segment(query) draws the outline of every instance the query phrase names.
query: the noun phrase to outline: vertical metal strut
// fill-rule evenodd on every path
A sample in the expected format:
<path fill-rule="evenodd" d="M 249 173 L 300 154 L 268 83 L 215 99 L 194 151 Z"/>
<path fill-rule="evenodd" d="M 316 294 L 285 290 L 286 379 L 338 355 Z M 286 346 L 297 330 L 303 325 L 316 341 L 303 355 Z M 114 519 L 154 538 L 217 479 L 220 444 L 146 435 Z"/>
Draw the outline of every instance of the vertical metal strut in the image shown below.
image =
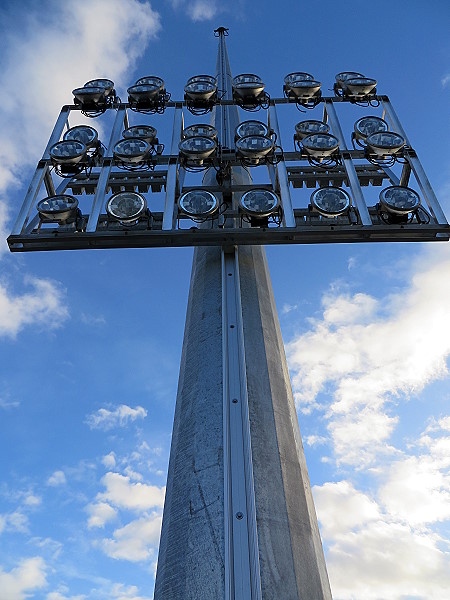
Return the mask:
<path fill-rule="evenodd" d="M 261 600 L 261 588 L 251 447 L 244 341 L 239 274 L 239 248 L 222 249 L 222 338 L 223 360 L 224 460 L 225 573 L 225 600 Z M 219 105 L 214 108 L 211 121 L 219 132 L 219 139 L 222 147 L 231 148 L 234 144 L 234 131 L 239 122 L 238 107 L 231 105 Z M 216 73 L 218 87 L 226 100 L 232 99 L 232 76 L 225 42 L 226 28 L 216 30 L 219 37 L 219 44 Z M 242 179 L 243 175 L 240 168 L 235 175 Z"/>

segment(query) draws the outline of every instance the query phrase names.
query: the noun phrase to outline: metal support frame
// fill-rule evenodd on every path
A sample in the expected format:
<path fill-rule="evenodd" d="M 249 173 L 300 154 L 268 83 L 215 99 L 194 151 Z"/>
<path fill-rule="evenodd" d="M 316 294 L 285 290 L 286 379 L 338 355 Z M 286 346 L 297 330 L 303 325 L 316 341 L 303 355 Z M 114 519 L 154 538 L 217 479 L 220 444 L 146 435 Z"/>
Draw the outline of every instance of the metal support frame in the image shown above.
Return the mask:
<path fill-rule="evenodd" d="M 189 230 L 178 228 L 176 195 L 190 188 L 183 188 L 185 172 L 178 160 L 178 145 L 183 125 L 183 109 L 186 102 L 172 101 L 167 103 L 167 108 L 175 109 L 170 154 L 153 156 L 155 169 L 152 173 L 159 183 L 151 184 L 152 178 L 141 173 L 127 173 L 125 188 L 119 186 L 123 173 L 115 168 L 112 150 L 128 120 L 127 113 L 129 106 L 125 103 L 112 107 L 117 112 L 106 153 L 101 164 L 91 174 L 63 180 L 56 187 L 50 173 L 52 165 L 49 156 L 49 150 L 60 138 L 68 122 L 70 112 L 80 110 L 78 105 L 63 106 L 43 155 L 36 169 L 8 242 L 11 250 L 16 251 L 111 247 L 113 243 L 120 247 L 152 247 L 168 245 L 174 246 L 246 243 L 266 244 L 277 243 L 332 243 L 343 240 L 363 242 L 381 238 L 385 241 L 449 240 L 449 226 L 416 153 L 408 147 L 404 153 L 406 162 L 399 178 L 391 169 L 370 165 L 364 166 L 355 162 L 364 160 L 364 151 L 347 149 L 336 108 L 344 99 L 324 96 L 321 101 L 324 105 L 324 122 L 329 121 L 333 132 L 339 140 L 343 167 L 331 167 L 327 170 L 308 166 L 296 166 L 303 160 L 297 152 L 284 152 L 284 159 L 275 167 L 268 165 L 270 185 L 280 196 L 284 219 L 276 232 L 274 227 L 262 229 L 244 227 L 235 214 L 236 206 L 219 218 L 219 228 L 203 228 L 200 237 L 195 226 Z M 432 217 L 430 224 L 405 223 L 399 227 L 380 222 L 372 207 L 367 207 L 361 185 L 380 185 L 385 178 L 393 185 L 409 185 L 411 171 L 415 177 Z M 112 232 L 107 229 L 103 210 L 106 191 L 111 185 L 117 189 L 149 189 L 165 187 L 165 204 L 162 218 L 152 211 L 152 227 L 122 228 L 115 224 Z M 312 188 L 323 185 L 341 185 L 345 182 L 349 185 L 360 220 L 357 226 L 348 228 L 345 219 L 314 219 L 305 213 L 299 220 L 299 210 L 293 207 L 290 186 Z M 74 232 L 73 226 L 60 226 L 41 228 L 38 214 L 32 212 L 44 183 L 48 195 L 65 193 L 66 188 L 72 188 L 72 193 L 79 194 L 85 189 L 94 196 L 90 212 L 82 218 L 82 230 Z M 378 96 L 384 112 L 393 130 L 407 137 L 387 96 Z M 284 98 L 271 99 L 268 111 L 268 123 L 281 141 L 276 106 L 293 104 Z M 228 148 L 221 155 L 233 168 L 241 165 L 232 148 Z M 219 100 L 213 111 L 235 104 L 231 97 Z M 227 191 L 232 193 L 245 191 L 236 181 Z M 230 124 L 225 120 L 222 128 L 227 140 L 231 133 Z M 218 186 L 212 192 L 223 192 L 225 188 Z M 158 170 L 162 165 L 167 171 Z M 260 184 L 253 187 L 267 187 Z"/>
<path fill-rule="evenodd" d="M 325 107 L 331 127 L 332 131 L 339 141 L 339 144 L 345 169 L 347 174 L 353 198 L 356 204 L 357 208 L 362 224 L 368 226 L 372 224 L 357 175 L 354 165 L 349 155 L 345 140 L 339 121 L 335 108 L 332 102 L 326 100 Z"/>
<path fill-rule="evenodd" d="M 295 219 L 289 187 L 289 182 L 285 163 L 284 159 L 276 165 L 276 176 L 279 186 L 283 210 L 283 225 L 286 227 L 295 227 Z M 273 130 L 277 137 L 277 141 L 281 146 L 281 136 L 278 121 L 277 113 L 275 103 L 270 103 L 268 111 L 269 115 L 269 127 Z"/>
<path fill-rule="evenodd" d="M 224 494 L 225 534 L 225 600 L 261 600 L 261 588 L 252 461 L 243 328 L 239 275 L 238 248 L 234 247 L 228 251 L 222 250 L 222 322 L 223 368 L 224 452 L 224 465 L 225 481 Z"/>

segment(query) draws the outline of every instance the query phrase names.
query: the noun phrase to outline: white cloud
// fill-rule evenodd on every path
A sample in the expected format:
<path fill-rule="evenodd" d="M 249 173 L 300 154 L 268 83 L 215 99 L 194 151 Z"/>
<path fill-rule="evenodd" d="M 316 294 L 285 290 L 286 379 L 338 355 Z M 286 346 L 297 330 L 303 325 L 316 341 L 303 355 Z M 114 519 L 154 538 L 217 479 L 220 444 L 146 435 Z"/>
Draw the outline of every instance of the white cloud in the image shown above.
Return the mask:
<path fill-rule="evenodd" d="M 111 521 L 117 517 L 117 510 L 111 506 L 107 503 L 103 502 L 97 502 L 99 503 L 92 504 L 87 507 L 87 511 L 89 514 L 88 524 L 88 528 L 92 528 L 97 527 L 103 528 L 107 522 Z"/>
<path fill-rule="evenodd" d="M 282 306 L 281 313 L 284 315 L 296 310 L 298 308 L 298 304 L 293 304 L 293 305 L 286 303 Z"/>
<path fill-rule="evenodd" d="M 139 591 L 137 587 L 133 585 L 129 586 L 122 584 L 114 584 L 110 592 L 111 597 L 115 600 L 152 600 L 152 598 L 145 596 L 138 595 Z"/>
<path fill-rule="evenodd" d="M 4 192 L 10 185 L 21 186 L 24 167 L 36 162 L 43 150 L 61 106 L 72 101 L 72 89 L 95 77 L 107 77 L 113 79 L 120 90 L 125 90 L 137 59 L 143 54 L 149 41 L 156 36 L 161 27 L 158 13 L 154 12 L 149 3 L 136 0 L 67 0 L 63 2 L 50 0 L 35 7 L 29 5 L 26 11 L 22 11 L 14 32 L 2 33 L 4 64 L 0 72 L 0 100 L 2 107 L 0 118 L 0 192 Z M 4 230 L 8 209 L 4 200 L 0 205 L 0 231 Z M 107 35 L 99 34 L 99 23 Z M 57 68 L 49 68 L 49 64 L 58 65 Z M 23 90 L 33 91 L 26 94 Z"/>
<path fill-rule="evenodd" d="M 138 419 L 144 419 L 147 415 L 147 410 L 140 406 L 133 408 L 123 404 L 113 410 L 109 410 L 104 408 L 99 409 L 98 411 L 87 416 L 86 422 L 91 429 L 97 429 L 108 430 L 118 426 L 124 427 L 130 422 L 132 422 Z"/>
<path fill-rule="evenodd" d="M 7 520 L 8 528 L 15 531 L 22 533 L 29 533 L 29 521 L 27 516 L 19 510 L 14 511 L 14 512 L 7 515 Z"/>
<path fill-rule="evenodd" d="M 97 494 L 97 500 L 107 502 L 115 506 L 140 512 L 156 507 L 162 507 L 164 503 L 165 487 L 161 487 L 144 484 L 140 482 L 132 483 L 129 477 L 118 474 L 119 473 L 108 472 L 101 480 L 107 491 Z"/>
<path fill-rule="evenodd" d="M 314 487 L 313 491 L 323 537 L 328 546 L 327 565 L 334 598 L 341 600 L 353 600 L 362 598 L 369 600 L 398 600 L 412 597 L 423 600 L 434 599 L 443 600 L 447 598 L 450 581 L 450 554 L 440 548 L 442 540 L 438 534 L 422 528 L 414 528 L 410 523 L 396 519 L 395 515 L 386 512 L 369 496 L 355 489 L 350 482 L 343 481 Z"/>
<path fill-rule="evenodd" d="M 378 299 L 359 293 L 352 295 L 335 292 L 326 294 L 323 299 L 322 317 L 313 320 L 311 330 L 287 345 L 287 355 L 293 375 L 293 384 L 297 405 L 306 412 L 316 408 L 326 409 L 329 430 L 338 460 L 354 464 L 369 464 L 377 452 L 393 450 L 386 444 L 397 423 L 397 417 L 390 414 L 386 404 L 420 391 L 432 381 L 448 374 L 446 361 L 450 353 L 450 305 L 444 299 L 450 297 L 450 253 L 446 247 L 429 253 L 415 264 L 410 284 L 400 292 Z M 333 392 L 333 402 L 326 407 L 319 405 L 318 394 Z"/>
<path fill-rule="evenodd" d="M 200 21 L 210 20 L 216 16 L 220 12 L 217 0 L 171 0 L 172 7 L 176 10 L 182 7 L 190 18 L 195 22 Z"/>
<path fill-rule="evenodd" d="M 320 445 L 326 444 L 328 440 L 327 439 L 326 437 L 317 435 L 307 435 L 304 440 L 307 445 L 312 447 Z"/>
<path fill-rule="evenodd" d="M 0 513 L 0 534 L 3 532 L 6 526 L 6 524 L 7 520 L 5 515 L 1 515 Z"/>
<path fill-rule="evenodd" d="M 47 485 L 54 487 L 61 486 L 59 485 L 63 485 L 67 482 L 66 481 L 65 473 L 60 470 L 56 470 L 47 480 Z"/>
<path fill-rule="evenodd" d="M 121 528 L 114 531 L 112 539 L 104 539 L 101 545 L 104 552 L 112 558 L 126 560 L 133 562 L 138 562 L 147 560 L 154 557 L 159 540 L 161 524 L 161 515 L 157 512 L 150 515 L 133 521 Z"/>
<path fill-rule="evenodd" d="M 39 506 L 42 502 L 42 498 L 31 493 L 29 493 L 25 498 L 24 503 L 25 505 L 30 506 Z"/>
<path fill-rule="evenodd" d="M 446 87 L 450 82 L 450 74 L 446 74 L 448 75 L 443 76 L 441 80 L 441 83 L 443 87 Z"/>
<path fill-rule="evenodd" d="M 87 597 L 85 595 L 67 596 L 62 594 L 58 592 L 52 592 L 48 594 L 47 593 L 46 600 L 83 600 Z"/>
<path fill-rule="evenodd" d="M 115 467 L 116 465 L 116 459 L 115 454 L 112 450 L 110 453 L 106 455 L 102 458 L 102 462 L 105 467 L 111 469 Z"/>
<path fill-rule="evenodd" d="M 0 587 L 2 600 L 24 600 L 29 597 L 29 593 L 42 588 L 46 585 L 46 566 L 44 561 L 40 556 L 22 560 L 18 567 L 14 568 L 9 572 L 5 572 L 0 567 Z"/>
<path fill-rule="evenodd" d="M 315 505 L 322 524 L 322 530 L 324 537 L 328 539 L 344 533 L 350 533 L 351 530 L 362 527 L 373 521 L 377 521 L 380 517 L 380 512 L 376 502 L 371 499 L 365 494 L 356 490 L 350 482 L 346 481 L 342 481 L 334 483 L 328 482 L 321 486 L 314 486 L 313 491 Z"/>
<path fill-rule="evenodd" d="M 52 328 L 59 327 L 69 316 L 68 308 L 65 303 L 64 292 L 56 283 L 46 279 L 27 277 L 24 282 L 34 290 L 20 295 L 15 295 L 4 285 L 0 283 L 0 336 L 7 336 L 13 338 L 26 326 L 36 324 Z"/>

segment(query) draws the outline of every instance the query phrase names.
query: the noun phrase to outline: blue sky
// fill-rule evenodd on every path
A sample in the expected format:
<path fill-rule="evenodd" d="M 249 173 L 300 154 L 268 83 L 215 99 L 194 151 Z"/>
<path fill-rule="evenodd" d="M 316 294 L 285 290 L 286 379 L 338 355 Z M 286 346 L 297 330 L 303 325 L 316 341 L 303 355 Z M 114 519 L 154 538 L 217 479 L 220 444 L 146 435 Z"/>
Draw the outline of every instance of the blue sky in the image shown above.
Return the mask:
<path fill-rule="evenodd" d="M 151 600 L 192 255 L 192 249 L 88 251 L 12 255 L 1 245 L 0 324 L 2 366 L 0 372 L 0 600 Z M 450 251 L 447 244 L 375 244 L 267 248 L 267 250 L 334 599 L 419 600 L 448 598 L 450 586 L 450 430 L 448 357 L 450 352 Z M 70 102 L 72 89 L 95 77 L 111 77 L 121 95 L 139 76 L 162 75 L 174 97 L 180 98 L 188 75 L 214 72 L 217 42 L 211 31 L 222 24 L 230 28 L 228 47 L 233 73 L 254 72 L 262 76 L 271 95 L 279 95 L 284 74 L 298 70 L 314 73 L 326 89 L 340 70 L 356 70 L 379 79 L 378 91 L 389 95 L 448 216 L 450 181 L 449 145 L 450 45 L 448 41 L 449 4 L 445 2 L 295 2 L 190 0 L 139 2 L 135 0 L 0 2 L 1 69 L 0 228 L 6 238 L 61 105 Z M 299 113 L 279 114 L 286 147 Z M 169 144 L 169 118 L 161 117 L 157 125 L 160 139 Z M 296 191 L 295 202 L 305 201 L 304 191 Z"/>

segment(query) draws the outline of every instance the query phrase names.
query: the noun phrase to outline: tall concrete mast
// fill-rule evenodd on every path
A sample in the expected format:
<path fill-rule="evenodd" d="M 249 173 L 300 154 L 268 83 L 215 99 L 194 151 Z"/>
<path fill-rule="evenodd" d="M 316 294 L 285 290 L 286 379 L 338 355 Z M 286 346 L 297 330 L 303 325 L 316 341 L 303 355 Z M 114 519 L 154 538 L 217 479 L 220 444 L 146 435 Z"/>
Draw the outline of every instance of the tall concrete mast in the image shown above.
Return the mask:
<path fill-rule="evenodd" d="M 331 600 L 331 595 L 275 304 L 265 252 L 263 246 L 196 248 L 194 256 L 181 362 L 154 600 Z M 213 110 L 212 123 L 217 129 L 222 148 L 234 148 L 234 129 L 239 121 L 238 108 L 231 105 L 219 105 Z M 226 29 L 218 28 L 219 45 L 216 72 L 219 88 L 225 92 L 225 99 L 232 99 L 231 72 L 225 41 Z M 230 177 L 233 182 L 250 183 L 250 177 L 243 168 L 233 168 Z M 215 173 L 206 173 L 203 184 L 215 183 Z"/>

